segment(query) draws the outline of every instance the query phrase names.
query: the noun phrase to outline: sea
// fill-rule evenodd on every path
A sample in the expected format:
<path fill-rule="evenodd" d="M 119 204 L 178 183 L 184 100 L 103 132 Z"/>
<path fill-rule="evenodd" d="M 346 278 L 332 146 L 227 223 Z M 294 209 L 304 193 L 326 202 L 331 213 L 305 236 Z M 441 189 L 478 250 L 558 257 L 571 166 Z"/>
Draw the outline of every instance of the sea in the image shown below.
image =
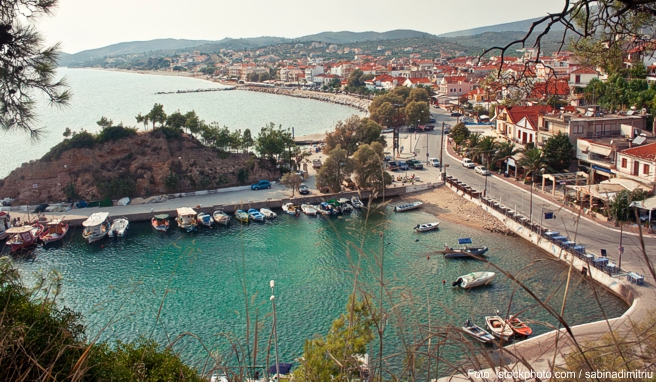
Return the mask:
<path fill-rule="evenodd" d="M 443 221 L 438 230 L 419 234 L 412 230 L 419 223 L 437 221 L 441 218 L 419 210 L 395 214 L 390 200 L 350 214 L 316 217 L 283 215 L 264 223 L 241 224 L 234 220 L 230 226 L 203 227 L 191 234 L 173 226 L 167 234 L 155 232 L 148 223 L 132 223 L 129 236 L 88 245 L 82 240 L 79 228 L 72 231 L 62 243 L 13 257 L 27 283 L 34 286 L 43 274 L 61 282 L 59 303 L 80 313 L 89 338 L 104 341 L 131 341 L 143 336 L 174 347 L 189 365 L 204 370 L 210 357 L 224 356 L 233 367 L 238 363 L 229 355 L 232 348 L 251 349 L 255 327 L 258 333 L 258 365 L 264 365 L 268 353 L 273 364 L 273 309 L 271 295 L 275 295 L 278 346 L 281 362 L 292 362 L 302 355 L 305 340 L 328 333 L 332 322 L 344 312 L 350 295 L 355 293 L 383 310 L 386 326 L 384 337 L 386 356 L 401 352 L 406 344 L 421 339 L 429 325 L 451 331 L 469 318 L 483 327 L 485 315 L 517 313 L 534 328 L 534 336 L 555 329 L 559 323 L 541 304 L 549 304 L 573 325 L 619 316 L 628 308 L 622 300 L 574 272 L 565 298 L 568 267 L 522 240 Z M 64 128 L 94 130 L 95 121 L 102 116 L 134 126 L 134 115 L 147 112 L 155 101 L 164 104 L 166 112 L 195 110 L 203 119 L 220 121 L 231 127 L 256 129 L 270 122 L 296 127 L 296 134 L 315 133 L 332 127 L 334 122 L 357 112 L 352 109 L 316 101 L 240 91 L 154 95 L 158 92 L 218 86 L 211 83 L 185 78 L 152 76 L 92 70 L 62 69 L 77 96 L 68 110 L 44 112 L 49 143 L 58 141 Z M 491 264 L 468 260 L 445 259 L 437 252 L 446 244 L 455 245 L 460 237 L 470 237 L 476 245 L 488 245 Z M 491 285 L 467 291 L 450 286 L 458 276 L 487 269 L 498 273 Z M 12 155 L 23 156 L 18 162 L 37 158 L 49 149 L 46 141 L 32 145 L 21 139 Z M 510 272 L 536 295 L 537 300 L 501 272 Z M 455 361 L 463 355 L 453 348 L 446 348 L 441 355 Z M 389 357 L 390 367 L 402 365 L 403 357 Z M 246 322 L 250 321 L 250 346 L 246 340 Z M 383 275 L 383 298 L 381 303 L 381 266 Z M 374 356 L 377 340 L 371 350 Z"/>

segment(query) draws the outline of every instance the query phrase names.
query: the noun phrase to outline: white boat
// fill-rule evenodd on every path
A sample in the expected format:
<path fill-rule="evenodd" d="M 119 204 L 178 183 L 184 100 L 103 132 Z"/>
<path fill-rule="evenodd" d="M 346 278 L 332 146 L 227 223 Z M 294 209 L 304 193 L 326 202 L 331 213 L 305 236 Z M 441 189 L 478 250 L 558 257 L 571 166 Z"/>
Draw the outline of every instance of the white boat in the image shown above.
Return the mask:
<path fill-rule="evenodd" d="M 418 201 L 416 202 L 408 203 L 395 206 L 394 211 L 398 212 L 402 212 L 411 210 L 419 208 L 423 203 Z"/>
<path fill-rule="evenodd" d="M 341 198 L 337 201 L 342 204 L 341 205 L 342 212 L 351 212 L 354 210 L 354 206 L 352 205 L 350 200 L 346 198 Z"/>
<path fill-rule="evenodd" d="M 300 212 L 298 207 L 296 206 L 292 203 L 284 203 L 282 207 L 283 211 L 290 215 L 294 216 L 298 216 Z"/>
<path fill-rule="evenodd" d="M 473 323 L 471 319 L 467 319 L 464 324 L 462 328 L 465 332 L 480 342 L 487 344 L 494 342 L 494 337 L 489 333 L 482 328 Z"/>
<path fill-rule="evenodd" d="M 352 204 L 354 208 L 359 209 L 364 207 L 364 203 L 360 200 L 358 196 L 352 196 L 351 199 L 351 204 Z"/>
<path fill-rule="evenodd" d="M 218 210 L 213 212 L 213 218 L 216 223 L 226 225 L 228 224 L 231 218 L 228 214 L 221 210 Z"/>
<path fill-rule="evenodd" d="M 214 222 L 214 220 L 211 215 L 210 215 L 202 211 L 197 214 L 197 219 L 198 223 L 208 227 L 211 227 Z"/>
<path fill-rule="evenodd" d="M 11 227 L 10 215 L 6 212 L 2 211 L 0 211 L 0 240 L 4 240 L 6 238 L 10 236 L 10 235 L 11 234 L 6 231 Z"/>
<path fill-rule="evenodd" d="M 267 219 L 272 219 L 277 217 L 277 214 L 271 210 L 267 208 L 261 208 L 260 211 Z"/>
<path fill-rule="evenodd" d="M 494 336 L 498 337 L 505 341 L 509 341 L 513 335 L 513 331 L 511 326 L 506 323 L 501 317 L 497 316 L 486 316 L 485 318 L 487 326 L 490 330 Z"/>
<path fill-rule="evenodd" d="M 260 212 L 259 210 L 252 208 L 250 208 L 247 212 L 249 216 L 250 220 L 254 221 L 263 222 L 265 221 L 265 215 Z"/>
<path fill-rule="evenodd" d="M 310 216 L 316 216 L 317 214 L 317 210 L 313 205 L 307 204 L 302 204 L 301 207 L 302 212 Z"/>
<path fill-rule="evenodd" d="M 316 209 L 318 214 L 325 215 L 329 215 L 333 214 L 333 210 L 332 209 L 330 210 L 323 209 L 319 206 L 321 205 L 314 205 L 315 209 Z"/>
<path fill-rule="evenodd" d="M 458 279 L 452 283 L 452 286 L 459 286 L 466 289 L 487 285 L 491 282 L 495 275 L 495 272 L 474 272 L 458 277 Z"/>
<path fill-rule="evenodd" d="M 420 232 L 424 232 L 434 230 L 439 228 L 439 222 L 431 222 L 433 223 L 427 223 L 419 224 L 413 228 L 415 229 L 413 230 Z"/>
<path fill-rule="evenodd" d="M 189 232 L 196 231 L 198 223 L 197 220 L 197 215 L 196 211 L 191 208 L 187 207 L 181 207 L 177 209 L 177 215 L 178 215 L 175 219 L 179 227 Z"/>
<path fill-rule="evenodd" d="M 105 237 L 109 231 L 110 225 L 107 219 L 110 213 L 106 212 L 98 212 L 93 214 L 82 224 L 84 227 L 83 234 L 83 238 L 90 244 L 99 240 Z"/>
<path fill-rule="evenodd" d="M 151 224 L 153 228 L 160 232 L 167 232 L 170 226 L 169 221 L 169 215 L 167 214 L 157 214 L 159 215 L 154 215 L 152 219 L 151 220 Z"/>
<path fill-rule="evenodd" d="M 445 258 L 466 258 L 477 259 L 473 255 L 486 257 L 485 254 L 488 250 L 488 247 L 484 246 L 478 247 L 465 245 L 468 244 L 472 244 L 471 238 L 459 238 L 457 243 L 465 247 L 458 248 L 454 248 L 450 247 L 445 243 L 444 245 L 445 249 L 441 252 Z"/>
<path fill-rule="evenodd" d="M 125 217 L 120 217 L 122 218 L 117 218 L 113 220 L 108 233 L 108 237 L 113 238 L 118 237 L 122 237 L 126 235 L 129 228 L 129 220 Z"/>

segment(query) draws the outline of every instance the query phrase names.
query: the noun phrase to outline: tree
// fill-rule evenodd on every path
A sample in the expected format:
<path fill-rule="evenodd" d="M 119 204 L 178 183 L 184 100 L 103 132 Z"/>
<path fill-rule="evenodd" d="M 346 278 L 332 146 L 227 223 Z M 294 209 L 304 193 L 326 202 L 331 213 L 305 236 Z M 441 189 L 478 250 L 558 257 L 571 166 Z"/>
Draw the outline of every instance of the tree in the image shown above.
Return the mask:
<path fill-rule="evenodd" d="M 149 114 L 146 114 L 144 117 L 140 112 L 139 115 L 135 117 L 137 121 L 137 123 L 143 123 L 144 125 L 144 130 L 148 131 L 147 130 L 148 123 L 150 122 L 150 118 Z"/>
<path fill-rule="evenodd" d="M 374 112 L 371 115 L 371 119 L 376 122 L 384 126 L 391 127 L 395 127 L 395 118 L 396 110 L 393 105 L 389 102 L 384 102 L 380 107 L 376 108 Z"/>
<path fill-rule="evenodd" d="M 301 184 L 302 184 L 303 180 L 301 176 L 293 172 L 289 172 L 284 175 L 283 176 L 281 180 L 281 184 L 285 185 L 287 188 L 291 188 L 293 192 L 292 198 L 293 196 L 294 198 L 295 192 Z"/>
<path fill-rule="evenodd" d="M 483 159 L 483 164 L 489 169 L 491 165 L 492 158 L 496 152 L 497 148 L 497 143 L 494 137 L 490 136 L 485 136 L 479 141 L 477 146 L 475 149 L 475 153 Z"/>
<path fill-rule="evenodd" d="M 462 144 L 466 142 L 469 138 L 470 134 L 469 130 L 464 123 L 460 122 L 455 125 L 451 131 L 450 135 L 452 139 L 456 146 L 456 150 L 458 150 Z"/>
<path fill-rule="evenodd" d="M 203 125 L 203 121 L 201 121 L 197 115 L 194 110 L 188 112 L 184 115 L 185 119 L 184 127 L 192 134 L 196 134 L 200 133 Z"/>
<path fill-rule="evenodd" d="M 426 89 L 422 88 L 415 88 L 410 91 L 410 92 L 407 99 L 408 102 L 424 102 L 428 103 L 430 101 L 430 97 L 429 93 Z"/>
<path fill-rule="evenodd" d="M 539 175 L 549 169 L 543 152 L 539 149 L 534 147 L 530 149 L 523 152 L 523 157 L 518 161 L 518 165 L 525 170 L 525 176 L 530 176 L 533 183 L 535 180 L 535 175 Z"/>
<path fill-rule="evenodd" d="M 148 115 L 148 119 L 153 123 L 153 128 L 154 130 L 155 126 L 156 123 L 160 123 L 160 126 L 163 126 L 167 119 L 167 116 L 165 112 L 164 113 L 163 105 L 156 103 L 155 103 Z"/>
<path fill-rule="evenodd" d="M 356 69 L 352 72 L 351 72 L 348 78 L 348 85 L 351 87 L 356 88 L 360 87 L 364 85 L 360 80 L 360 76 L 361 78 L 364 72 L 360 69 Z"/>
<path fill-rule="evenodd" d="M 376 96 L 371 103 L 369 107 L 370 117 L 376 122 L 385 126 L 391 127 L 394 126 L 398 126 L 403 122 L 402 110 L 405 100 L 402 96 L 391 93 Z"/>
<path fill-rule="evenodd" d="M 606 201 L 608 208 L 609 214 L 620 228 L 620 233 L 619 246 L 622 247 L 623 229 L 623 225 L 634 220 L 634 214 L 631 207 L 631 202 L 644 200 L 648 195 L 646 192 L 639 188 L 637 188 L 632 191 L 626 190 L 622 190 L 616 193 L 613 198 Z M 621 268 L 621 253 L 618 262 L 618 268 Z"/>
<path fill-rule="evenodd" d="M 341 182 L 353 171 L 353 161 L 348 156 L 347 150 L 343 149 L 338 144 L 329 154 L 318 173 L 317 174 L 317 181 L 318 185 L 328 187 L 331 192 L 339 192 L 341 189 Z"/>
<path fill-rule="evenodd" d="M 243 133 L 241 141 L 242 143 L 242 149 L 243 149 L 248 152 L 251 146 L 253 146 L 254 142 L 253 138 L 252 137 L 250 129 L 245 129 Z"/>
<path fill-rule="evenodd" d="M 36 22 L 41 16 L 51 15 L 58 1 L 4 0 L 0 4 L 0 130 L 5 131 L 17 130 L 28 134 L 33 139 L 38 139 L 42 133 L 41 129 L 34 128 L 33 124 L 36 119 L 34 93 L 38 92 L 44 95 L 52 106 L 66 106 L 71 98 L 65 79 L 55 80 L 59 50 L 59 44 L 44 48 L 44 41 L 35 26 Z"/>
<path fill-rule="evenodd" d="M 493 160 L 497 166 L 501 166 L 501 163 L 512 157 L 520 152 L 520 148 L 519 150 L 514 143 L 503 141 L 505 142 L 498 143 L 496 152 L 494 153 Z"/>
<path fill-rule="evenodd" d="M 482 139 L 482 135 L 479 133 L 473 133 L 475 134 L 470 134 L 468 139 L 467 140 L 467 156 L 473 155 L 474 156 L 476 155 L 478 151 L 478 147 Z"/>
<path fill-rule="evenodd" d="M 569 168 L 571 162 L 575 157 L 574 147 L 567 134 L 563 134 L 560 130 L 556 135 L 551 136 L 546 142 L 542 150 L 544 155 L 547 166 L 552 168 L 556 172 L 560 172 Z"/>
<path fill-rule="evenodd" d="M 169 115 L 166 119 L 166 125 L 177 129 L 181 129 L 185 126 L 186 120 L 185 116 L 181 114 L 179 110 Z"/>
<path fill-rule="evenodd" d="M 242 145 L 241 139 L 242 135 L 240 128 L 239 130 L 236 130 L 230 134 L 230 149 L 233 151 L 238 151 L 239 149 Z"/>
<path fill-rule="evenodd" d="M 102 116 L 100 120 L 96 122 L 98 126 L 102 127 L 103 129 L 109 127 L 110 127 L 113 125 L 113 121 L 103 116 Z"/>
<path fill-rule="evenodd" d="M 405 107 L 405 111 L 404 112 L 407 124 L 409 125 L 416 126 L 427 123 L 430 118 L 429 105 L 425 102 L 410 101 Z"/>
<path fill-rule="evenodd" d="M 72 134 L 71 128 L 67 127 L 64 132 L 63 135 L 65 138 L 69 138 Z"/>
<path fill-rule="evenodd" d="M 291 133 L 287 130 L 283 130 L 280 124 L 276 130 L 275 125 L 272 121 L 269 125 L 262 128 L 255 142 L 256 151 L 261 155 L 271 159 L 282 154 L 286 150 L 286 145 L 291 139 Z"/>
<path fill-rule="evenodd" d="M 375 190 L 379 190 L 383 188 L 383 184 L 388 185 L 392 183 L 392 178 L 390 174 L 383 170 L 384 154 L 382 144 L 375 142 L 370 145 L 366 144 L 360 145 L 353 157 L 353 167 L 354 181 L 359 188 L 372 188 Z"/>
<path fill-rule="evenodd" d="M 326 144 L 323 152 L 328 153 L 333 149 L 339 145 L 346 150 L 349 156 L 353 154 L 357 149 L 357 144 L 369 144 L 376 141 L 384 144 L 384 139 L 381 135 L 382 127 L 371 119 L 367 118 L 360 119 L 356 114 L 344 121 L 340 121 L 336 124 L 334 132 L 326 134 Z"/>

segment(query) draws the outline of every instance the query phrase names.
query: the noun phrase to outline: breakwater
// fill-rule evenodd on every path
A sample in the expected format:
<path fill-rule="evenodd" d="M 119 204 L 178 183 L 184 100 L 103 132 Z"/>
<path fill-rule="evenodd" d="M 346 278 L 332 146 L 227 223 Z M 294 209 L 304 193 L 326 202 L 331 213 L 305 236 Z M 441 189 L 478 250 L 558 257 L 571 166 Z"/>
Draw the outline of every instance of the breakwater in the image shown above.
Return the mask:
<path fill-rule="evenodd" d="M 364 112 L 368 111 L 371 100 L 350 95 L 329 93 L 317 92 L 298 89 L 277 88 L 248 86 L 241 86 L 236 89 L 242 90 L 288 96 L 292 97 L 310 99 L 342 105 L 352 107 Z"/>
<path fill-rule="evenodd" d="M 233 90 L 236 88 L 234 87 L 226 87 L 224 88 L 215 88 L 201 89 L 185 90 L 181 90 L 166 92 L 156 92 L 155 94 L 159 95 L 168 94 L 179 94 L 192 93 L 211 92 L 222 91 Z"/>

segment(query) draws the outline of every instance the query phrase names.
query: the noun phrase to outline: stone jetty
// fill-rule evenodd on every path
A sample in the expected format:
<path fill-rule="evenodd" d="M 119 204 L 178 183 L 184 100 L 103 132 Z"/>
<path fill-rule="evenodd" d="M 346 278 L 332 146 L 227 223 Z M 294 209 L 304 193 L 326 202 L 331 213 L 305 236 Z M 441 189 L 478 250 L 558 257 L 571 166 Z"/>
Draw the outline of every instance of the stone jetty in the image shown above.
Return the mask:
<path fill-rule="evenodd" d="M 352 107 L 364 112 L 368 111 L 371 100 L 366 98 L 362 98 L 352 95 L 328 93 L 305 90 L 293 88 L 275 88 L 267 87 L 249 86 L 247 85 L 236 88 L 239 90 L 243 90 L 295 97 L 318 100 L 324 102 L 328 102 L 342 105 Z"/>

